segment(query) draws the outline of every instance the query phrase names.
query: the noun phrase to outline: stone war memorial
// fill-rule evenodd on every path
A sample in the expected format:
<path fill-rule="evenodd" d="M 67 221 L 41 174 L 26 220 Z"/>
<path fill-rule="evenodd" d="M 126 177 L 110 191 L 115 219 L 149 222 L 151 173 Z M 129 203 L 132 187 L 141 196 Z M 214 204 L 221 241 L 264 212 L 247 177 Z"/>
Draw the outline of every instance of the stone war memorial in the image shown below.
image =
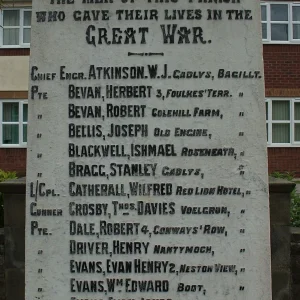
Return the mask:
<path fill-rule="evenodd" d="M 26 204 L 26 300 L 179 300 L 271 300 L 270 238 L 263 73 L 259 0 L 33 0 L 33 9 L 29 99 L 29 137 Z"/>

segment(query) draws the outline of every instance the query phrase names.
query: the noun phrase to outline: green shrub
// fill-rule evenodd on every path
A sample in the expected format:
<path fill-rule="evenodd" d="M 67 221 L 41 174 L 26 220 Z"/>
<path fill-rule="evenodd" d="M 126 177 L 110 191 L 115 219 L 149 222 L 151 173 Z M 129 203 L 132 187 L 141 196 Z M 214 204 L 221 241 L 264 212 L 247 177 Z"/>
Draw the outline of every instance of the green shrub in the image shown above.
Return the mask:
<path fill-rule="evenodd" d="M 291 226 L 296 227 L 300 227 L 300 195 L 296 193 L 296 189 L 294 189 L 291 194 Z"/>
<path fill-rule="evenodd" d="M 278 172 L 274 172 L 269 175 L 275 178 L 285 179 L 291 181 L 294 179 L 294 173 L 290 172 L 283 172 L 285 173 Z"/>
<path fill-rule="evenodd" d="M 0 170 L 0 182 L 7 181 L 5 180 L 15 179 L 17 178 L 16 173 L 17 172 L 6 172 L 2 170 Z M 4 209 L 3 196 L 0 192 L 0 228 L 4 226 Z"/>

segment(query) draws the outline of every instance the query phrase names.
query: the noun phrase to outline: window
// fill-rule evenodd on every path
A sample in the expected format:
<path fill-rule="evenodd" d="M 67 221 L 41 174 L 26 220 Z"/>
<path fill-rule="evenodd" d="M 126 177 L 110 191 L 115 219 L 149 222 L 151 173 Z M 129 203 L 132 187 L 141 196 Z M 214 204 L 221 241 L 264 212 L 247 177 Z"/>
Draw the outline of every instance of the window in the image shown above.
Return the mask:
<path fill-rule="evenodd" d="M 300 3 L 283 3 L 279 2 L 269 3 L 261 3 L 261 12 L 262 34 L 262 38 L 264 42 L 279 43 L 290 43 L 288 42 L 300 43 Z"/>
<path fill-rule="evenodd" d="M 8 48 L 17 47 L 30 47 L 31 15 L 31 9 L 11 9 L 2 9 L 0 17 L 0 43 L 1 47 L 10 47 Z"/>
<path fill-rule="evenodd" d="M 300 99 L 266 99 L 266 109 L 267 131 L 268 144 L 274 146 L 300 146 Z"/>
<path fill-rule="evenodd" d="M 27 130 L 28 110 L 28 106 L 27 101 L 0 101 L 0 147 L 10 147 L 27 146 Z"/>

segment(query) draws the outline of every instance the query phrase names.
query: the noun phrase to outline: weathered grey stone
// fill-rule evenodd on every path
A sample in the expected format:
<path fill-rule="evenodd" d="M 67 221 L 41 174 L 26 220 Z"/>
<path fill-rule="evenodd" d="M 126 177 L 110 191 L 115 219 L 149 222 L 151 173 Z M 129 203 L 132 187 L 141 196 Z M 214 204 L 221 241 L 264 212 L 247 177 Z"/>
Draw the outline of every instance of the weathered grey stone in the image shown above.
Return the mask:
<path fill-rule="evenodd" d="M 20 178 L 6 181 L 0 183 L 0 189 L 1 193 L 6 194 L 24 194 L 26 190 L 26 185 L 24 185 L 25 181 L 25 177 Z"/>
<path fill-rule="evenodd" d="M 297 300 L 299 299 L 300 291 L 300 284 L 293 284 L 292 289 L 292 298 L 293 300 Z"/>
<path fill-rule="evenodd" d="M 115 291 L 103 296 L 103 300 L 116 299 L 150 299 L 159 298 L 176 300 L 183 298 L 187 300 L 204 297 L 208 300 L 271 300 L 269 205 L 265 124 L 262 50 L 260 8 L 258 1 L 205 1 L 191 0 L 153 1 L 149 0 L 77 1 L 73 5 L 62 1 L 33 0 L 31 45 L 28 150 L 26 221 L 26 300 L 41 296 L 46 299 L 69 299 L 95 295 L 97 299 L 102 298 L 102 286 L 96 294 L 93 288 L 85 288 L 92 282 L 100 280 L 107 292 L 109 280 L 118 278 L 122 282 Z M 101 274 L 93 272 L 86 274 L 70 267 L 74 259 L 85 262 L 101 260 Z M 91 244 L 95 250 L 101 241 L 108 253 L 83 252 L 74 246 L 78 242 Z M 40 215 L 32 213 L 33 209 L 64 212 L 59 216 Z M 175 270 L 152 270 L 147 261 L 154 265 L 171 264 Z M 142 261 L 147 265 L 145 272 L 131 266 Z M 231 272 L 219 272 L 220 265 L 230 264 Z M 187 266 L 197 267 L 197 272 L 181 271 Z M 139 280 L 146 282 L 150 287 L 144 292 Z M 125 273 L 119 268 L 123 263 L 131 270 Z M 284 251 L 278 246 L 274 255 L 283 255 Z M 211 271 L 207 275 L 202 269 L 206 263 Z M 165 247 L 171 247 L 172 253 L 163 254 Z M 133 241 L 140 249 L 129 250 Z M 199 248 L 204 246 L 208 253 L 199 253 Z M 78 212 L 84 206 L 88 211 Z"/>
<path fill-rule="evenodd" d="M 300 255 L 300 244 L 296 243 L 291 243 L 291 253 L 295 255 Z"/>
<path fill-rule="evenodd" d="M 300 256 L 294 255 L 292 255 L 291 258 L 291 262 L 292 274 L 295 274 L 300 273 Z"/>
<path fill-rule="evenodd" d="M 289 225 L 290 223 L 290 197 L 289 193 L 272 193 L 270 197 L 270 215 L 271 223 L 274 224 Z"/>
<path fill-rule="evenodd" d="M 273 271 L 272 274 L 272 290 L 273 300 L 290 300 L 291 294 L 290 292 L 291 288 L 290 273 L 286 271 L 282 270 L 283 271 Z"/>
<path fill-rule="evenodd" d="M 5 290 L 6 292 L 5 285 L 5 275 L 4 258 L 4 232 L 3 228 L 0 228 L 0 300 L 5 300 Z"/>
<path fill-rule="evenodd" d="M 294 243 L 300 243 L 300 228 L 295 227 L 291 227 L 290 229 L 291 233 L 291 242 Z"/>
<path fill-rule="evenodd" d="M 300 284 L 300 273 L 293 273 L 292 277 L 293 283 L 293 284 L 297 285 Z"/>
<path fill-rule="evenodd" d="M 4 245 L 4 228 L 0 228 L 0 245 Z M 24 220 L 24 215 L 23 218 Z"/>
<path fill-rule="evenodd" d="M 274 262 L 276 265 L 281 267 L 285 266 L 289 268 L 290 266 L 290 228 L 287 226 L 283 226 L 271 224 L 271 251 L 272 263 Z"/>
<path fill-rule="evenodd" d="M 5 267 L 10 269 L 17 268 L 19 269 L 24 268 L 25 254 L 25 229 L 23 228 L 9 227 L 5 227 Z"/>
<path fill-rule="evenodd" d="M 271 177 L 270 175 L 269 180 L 269 191 L 272 195 L 277 193 L 288 194 L 286 193 L 291 193 L 294 188 L 295 188 L 296 184 L 292 182 L 285 179 Z"/>
<path fill-rule="evenodd" d="M 24 227 L 25 229 L 25 218 L 24 220 L 25 212 L 25 195 L 19 194 L 10 194 L 6 193 L 4 199 L 4 226 L 15 227 Z"/>
<path fill-rule="evenodd" d="M 12 269 L 6 269 L 6 300 L 24 300 L 25 298 L 25 275 L 24 270 L 20 269 L 16 269 L 14 268 Z"/>

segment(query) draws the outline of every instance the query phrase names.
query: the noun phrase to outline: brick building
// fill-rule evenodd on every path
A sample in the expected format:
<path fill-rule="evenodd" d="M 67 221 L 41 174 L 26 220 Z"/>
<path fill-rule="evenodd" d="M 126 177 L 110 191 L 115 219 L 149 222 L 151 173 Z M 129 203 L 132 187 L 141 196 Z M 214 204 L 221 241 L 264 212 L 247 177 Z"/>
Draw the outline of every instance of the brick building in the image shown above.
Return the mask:
<path fill-rule="evenodd" d="M 267 123 L 269 172 L 278 171 L 282 171 L 295 172 L 295 176 L 300 176 L 300 1 L 261 1 L 262 21 L 263 55 L 264 60 L 265 78 L 266 115 Z"/>
<path fill-rule="evenodd" d="M 268 141 L 269 171 L 294 172 L 296 176 L 300 177 L 300 1 L 274 1 L 261 1 L 261 7 L 263 50 L 265 72 L 266 118 Z M 17 171 L 21 175 L 25 174 L 26 164 L 27 105 L 30 44 L 31 1 L 26 2 L 18 0 L 6 0 L 0 15 L 0 169 Z"/>

